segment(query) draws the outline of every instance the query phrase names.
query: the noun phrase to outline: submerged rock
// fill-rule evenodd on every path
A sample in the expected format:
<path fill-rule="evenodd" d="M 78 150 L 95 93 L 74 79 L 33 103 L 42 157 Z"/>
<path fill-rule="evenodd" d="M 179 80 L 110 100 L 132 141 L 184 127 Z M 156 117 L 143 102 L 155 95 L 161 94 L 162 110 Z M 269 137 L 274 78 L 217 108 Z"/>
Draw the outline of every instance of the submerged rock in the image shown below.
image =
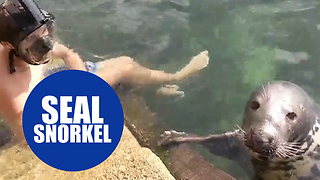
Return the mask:
<path fill-rule="evenodd" d="M 275 51 L 275 59 L 278 60 L 285 61 L 289 63 L 296 64 L 301 63 L 299 62 L 304 61 L 308 60 L 309 56 L 307 52 L 290 52 L 285 50 L 277 49 Z"/>

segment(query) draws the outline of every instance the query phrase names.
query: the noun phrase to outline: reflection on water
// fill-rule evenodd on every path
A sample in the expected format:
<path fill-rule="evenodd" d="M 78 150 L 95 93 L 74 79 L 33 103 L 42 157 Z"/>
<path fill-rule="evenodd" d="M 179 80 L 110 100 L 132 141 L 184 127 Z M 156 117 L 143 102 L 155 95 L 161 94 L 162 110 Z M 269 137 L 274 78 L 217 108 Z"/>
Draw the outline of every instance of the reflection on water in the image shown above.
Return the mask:
<path fill-rule="evenodd" d="M 244 104 L 253 88 L 267 81 L 275 79 L 289 80 L 302 86 L 318 100 L 320 99 L 316 92 L 320 90 L 319 80 L 315 78 L 320 76 L 318 59 L 320 43 L 320 2 L 316 0 L 294 0 L 288 1 L 258 0 L 242 0 L 238 1 L 228 0 L 213 1 L 209 0 L 158 0 L 154 1 L 140 0 L 133 1 L 127 0 L 99 0 L 95 1 L 83 0 L 64 0 L 52 1 L 38 0 L 39 5 L 47 9 L 56 15 L 60 28 L 58 33 L 62 40 L 74 47 L 80 52 L 85 59 L 100 61 L 99 55 L 105 58 L 126 54 L 133 57 L 140 63 L 149 67 L 174 72 L 190 60 L 187 59 L 203 50 L 209 50 L 211 60 L 209 66 L 197 75 L 179 84 L 180 90 L 184 92 L 184 97 L 176 99 L 159 97 L 153 92 L 146 91 L 144 95 L 151 109 L 157 113 L 161 121 L 170 124 L 173 129 L 200 134 L 218 133 L 235 128 L 235 124 L 241 124 Z M 201 148 L 196 147 L 209 160 L 237 178 L 244 175 L 238 166 L 231 162 L 218 157 L 214 157 Z"/>

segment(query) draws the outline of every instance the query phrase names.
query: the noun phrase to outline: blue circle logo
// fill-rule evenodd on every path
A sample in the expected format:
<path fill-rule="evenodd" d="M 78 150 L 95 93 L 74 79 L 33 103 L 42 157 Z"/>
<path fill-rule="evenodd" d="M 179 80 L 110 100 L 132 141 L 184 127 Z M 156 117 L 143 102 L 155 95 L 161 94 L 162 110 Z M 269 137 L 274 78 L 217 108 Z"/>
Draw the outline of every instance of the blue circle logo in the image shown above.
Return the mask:
<path fill-rule="evenodd" d="M 101 163 L 109 157 L 117 147 L 122 135 L 124 123 L 124 117 L 121 103 L 117 95 L 110 85 L 98 76 L 88 72 L 76 70 L 66 70 L 51 75 L 42 80 L 32 91 L 27 100 L 24 109 L 22 123 L 25 137 L 28 144 L 37 157 L 47 164 L 57 169 L 68 171 L 79 171 L 89 169 Z"/>

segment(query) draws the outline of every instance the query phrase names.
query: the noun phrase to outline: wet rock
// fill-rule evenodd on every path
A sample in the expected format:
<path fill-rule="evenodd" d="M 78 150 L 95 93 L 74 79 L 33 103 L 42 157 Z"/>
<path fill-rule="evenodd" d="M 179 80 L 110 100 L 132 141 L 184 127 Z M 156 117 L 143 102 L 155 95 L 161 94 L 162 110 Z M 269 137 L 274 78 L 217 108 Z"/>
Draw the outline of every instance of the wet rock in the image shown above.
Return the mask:
<path fill-rule="evenodd" d="M 0 179 L 11 180 L 28 180 L 26 179 L 41 180 L 45 179 L 48 180 L 66 180 L 70 179 L 75 180 L 82 180 L 86 179 L 95 180 L 104 179 L 108 180 L 123 179 L 153 179 L 174 180 L 174 178 L 167 169 L 158 157 L 149 149 L 141 147 L 134 137 L 126 127 L 124 127 L 123 135 L 118 146 L 109 158 L 100 164 L 86 171 L 72 172 L 62 171 L 51 167 L 42 162 L 39 158 L 37 158 L 30 148 L 26 146 L 22 146 L 18 145 L 5 149 L 0 157 Z M 134 157 L 135 161 L 129 160 L 126 158 L 127 156 Z"/>
<path fill-rule="evenodd" d="M 3 121 L 0 121 L 0 147 L 4 146 L 6 144 L 11 141 L 12 134 L 10 130 Z"/>

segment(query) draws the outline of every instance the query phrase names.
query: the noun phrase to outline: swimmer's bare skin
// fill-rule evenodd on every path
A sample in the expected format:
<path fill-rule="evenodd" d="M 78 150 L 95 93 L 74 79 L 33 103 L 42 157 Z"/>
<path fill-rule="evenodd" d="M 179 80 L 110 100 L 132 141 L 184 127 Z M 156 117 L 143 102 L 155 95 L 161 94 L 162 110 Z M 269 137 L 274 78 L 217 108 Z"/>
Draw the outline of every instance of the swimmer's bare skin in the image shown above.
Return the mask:
<path fill-rule="evenodd" d="M 10 50 L 0 45 L 0 99 L 0 112 L 5 121 L 9 126 L 11 130 L 19 140 L 23 139 L 24 137 L 22 129 L 22 113 L 25 102 L 27 98 L 31 91 L 35 86 L 42 78 L 43 70 L 43 66 L 30 66 L 26 63 L 16 57 L 14 62 L 16 71 L 13 75 L 9 73 L 8 64 L 8 51 Z"/>
<path fill-rule="evenodd" d="M 8 70 L 8 54 L 10 47 L 0 45 L 0 100 L 0 112 L 9 126 L 15 137 L 18 142 L 25 142 L 22 126 L 22 114 L 24 105 L 28 96 L 34 87 L 42 80 L 46 65 L 33 66 L 26 63 L 22 60 L 18 58 L 15 58 L 16 73 L 10 74 Z M 99 76 L 112 86 L 117 84 L 121 81 L 135 85 L 144 85 L 169 83 L 181 80 L 198 71 L 206 67 L 209 62 L 208 52 L 205 51 L 192 58 L 188 64 L 178 72 L 172 74 L 161 71 L 153 70 L 147 68 L 140 65 L 131 58 L 124 56 L 99 62 L 98 65 L 97 75 Z M 60 43 L 56 43 L 50 55 L 55 58 L 62 58 L 68 67 L 71 69 L 85 70 L 83 61 L 78 54 Z"/>
<path fill-rule="evenodd" d="M 129 83 L 135 85 L 147 85 L 156 84 L 173 83 L 171 82 L 179 81 L 204 68 L 209 64 L 209 58 L 208 51 L 204 51 L 193 57 L 189 63 L 179 71 L 175 73 L 167 73 L 163 71 L 149 69 L 138 64 L 135 60 L 130 57 L 126 56 L 122 56 L 115 58 L 105 60 L 98 63 L 98 68 L 96 74 L 107 82 L 111 86 L 115 85 L 121 82 Z M 52 57 L 56 58 L 60 58 L 64 59 L 68 67 L 72 69 L 85 70 L 83 63 L 83 61 L 78 54 L 60 43 L 56 43 Z"/>
<path fill-rule="evenodd" d="M 190 62 L 183 68 L 179 71 L 175 73 L 168 73 L 161 71 L 149 69 L 140 65 L 130 57 L 124 56 L 114 58 L 99 62 L 98 65 L 97 75 L 102 78 L 112 86 L 115 85 L 121 81 L 122 82 L 129 83 L 135 85 L 144 85 L 159 84 L 170 83 L 174 82 L 179 81 L 204 68 L 208 66 L 209 60 L 208 51 L 204 51 L 192 58 Z"/>
<path fill-rule="evenodd" d="M 181 97 L 184 97 L 184 93 L 183 91 L 179 91 L 179 87 L 176 85 L 166 85 L 162 87 L 157 90 L 156 93 L 158 95 L 174 96 L 178 96 L 177 95 Z"/>

